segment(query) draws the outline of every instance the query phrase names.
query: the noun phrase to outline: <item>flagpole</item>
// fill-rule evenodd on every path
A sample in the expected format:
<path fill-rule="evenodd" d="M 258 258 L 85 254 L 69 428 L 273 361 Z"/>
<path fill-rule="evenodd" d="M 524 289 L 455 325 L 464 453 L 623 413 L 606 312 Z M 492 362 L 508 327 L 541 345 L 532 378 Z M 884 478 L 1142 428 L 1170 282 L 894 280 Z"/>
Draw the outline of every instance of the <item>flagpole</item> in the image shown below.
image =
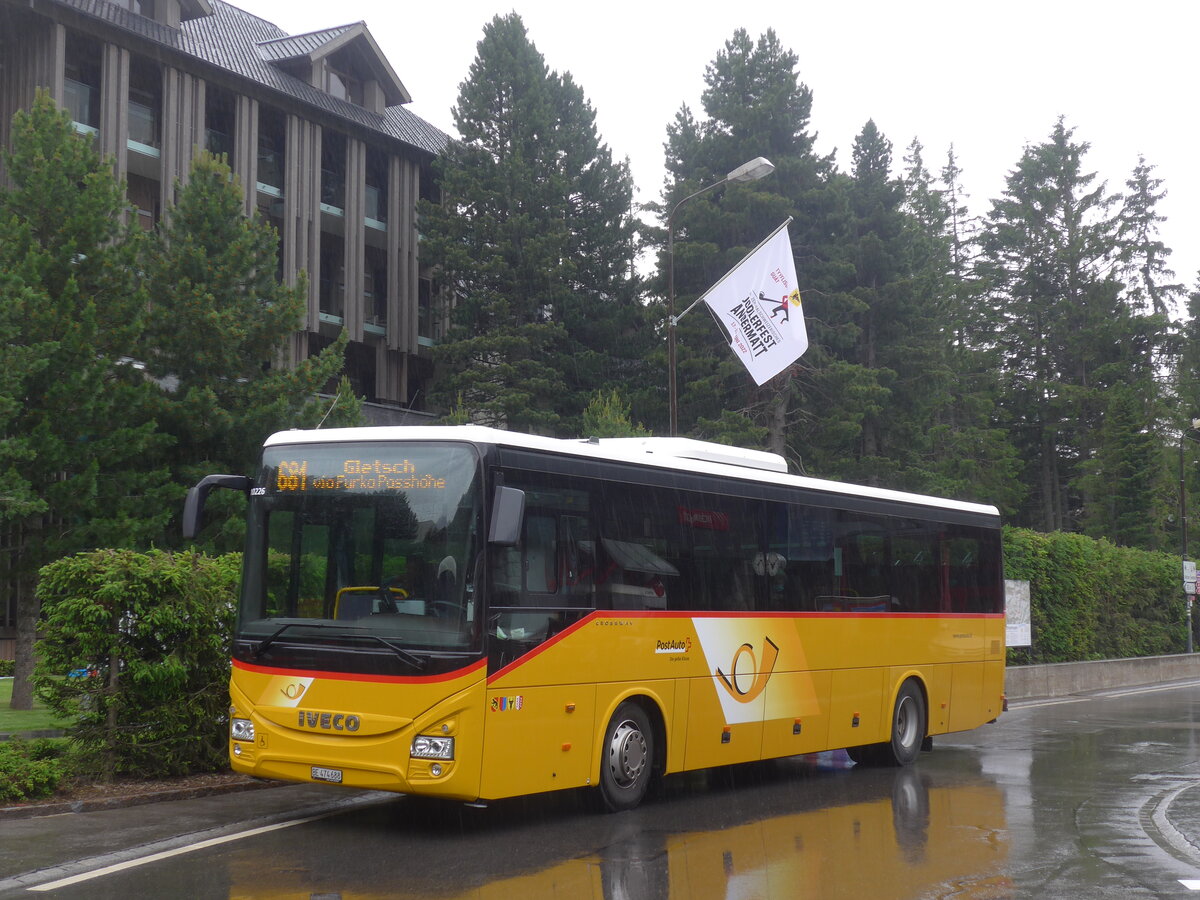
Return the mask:
<path fill-rule="evenodd" d="M 736 272 L 741 266 L 764 246 L 770 242 L 776 235 L 793 221 L 793 217 L 789 217 L 772 232 L 723 276 L 702 294 L 686 309 L 675 318 L 678 322 Z"/>
<path fill-rule="evenodd" d="M 678 435 L 678 408 L 676 370 L 676 328 L 678 319 L 675 315 L 674 262 L 674 233 L 673 226 L 675 214 L 683 204 L 695 197 L 726 184 L 752 181 L 764 177 L 774 170 L 774 165 L 764 157 L 757 157 L 731 171 L 719 181 L 704 187 L 676 203 L 669 214 L 667 222 L 668 288 L 668 358 L 669 380 L 669 434 L 673 437 Z"/>

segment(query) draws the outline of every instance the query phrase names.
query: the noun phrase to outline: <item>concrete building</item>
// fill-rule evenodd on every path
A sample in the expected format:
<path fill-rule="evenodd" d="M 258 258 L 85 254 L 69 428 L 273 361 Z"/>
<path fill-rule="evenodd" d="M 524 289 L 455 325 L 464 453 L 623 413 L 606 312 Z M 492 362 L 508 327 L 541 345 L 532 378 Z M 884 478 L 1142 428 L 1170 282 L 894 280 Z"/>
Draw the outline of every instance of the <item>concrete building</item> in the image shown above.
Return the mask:
<path fill-rule="evenodd" d="M 201 148 L 225 154 L 244 188 L 245 212 L 260 211 L 279 231 L 282 278 L 293 284 L 301 269 L 309 276 L 308 316 L 289 347 L 291 365 L 317 352 L 345 328 L 350 336 L 346 370 L 357 394 L 367 397 L 367 416 L 382 424 L 419 418 L 430 368 L 427 352 L 442 326 L 431 280 L 421 266 L 416 216 L 417 199 L 434 195 L 431 161 L 445 147 L 448 136 L 404 108 L 411 96 L 363 22 L 298 36 L 220 0 L 0 0 L 0 141 L 7 147 L 14 111 L 31 106 L 37 87 L 45 87 L 71 114 L 79 131 L 95 135 L 99 151 L 112 156 L 141 222 L 150 229 L 172 202 L 176 179 L 186 179 L 192 157 Z"/>
<path fill-rule="evenodd" d="M 445 148 L 448 136 L 404 108 L 411 96 L 363 22 L 298 36 L 220 0 L 0 0 L 0 142 L 8 147 L 13 113 L 32 104 L 37 88 L 45 88 L 71 114 L 78 131 L 94 135 L 99 151 L 112 157 L 141 223 L 151 229 L 173 201 L 176 180 L 186 180 L 192 157 L 201 147 L 226 155 L 243 187 L 245 213 L 257 210 L 279 230 L 281 276 L 292 284 L 303 269 L 310 279 L 306 319 L 287 347 L 291 366 L 321 350 L 344 329 L 350 337 L 345 370 L 370 419 L 382 425 L 426 420 L 424 383 L 432 372 L 428 352 L 443 324 L 432 282 L 420 259 L 416 209 L 419 198 L 435 196 L 430 162 Z M 0 658 L 12 658 L 13 597 L 0 598 Z"/>

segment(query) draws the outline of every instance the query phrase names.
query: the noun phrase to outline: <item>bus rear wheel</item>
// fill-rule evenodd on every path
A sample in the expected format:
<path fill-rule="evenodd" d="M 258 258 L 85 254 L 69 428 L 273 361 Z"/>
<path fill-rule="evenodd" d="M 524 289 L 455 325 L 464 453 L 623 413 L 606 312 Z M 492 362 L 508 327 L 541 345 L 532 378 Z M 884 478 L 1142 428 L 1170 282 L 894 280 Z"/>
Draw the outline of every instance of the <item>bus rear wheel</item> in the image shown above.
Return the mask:
<path fill-rule="evenodd" d="M 631 809 L 637 806 L 645 796 L 653 773 L 654 751 L 654 735 L 648 715 L 638 704 L 627 701 L 619 706 L 608 724 L 604 739 L 599 784 L 600 796 L 605 808 L 614 812 Z"/>
<path fill-rule="evenodd" d="M 847 748 L 847 754 L 855 764 L 893 766 L 906 766 L 915 762 L 925 740 L 926 724 L 926 710 L 924 696 L 919 686 L 911 678 L 902 685 L 896 699 L 891 722 L 891 740 L 885 743 Z"/>

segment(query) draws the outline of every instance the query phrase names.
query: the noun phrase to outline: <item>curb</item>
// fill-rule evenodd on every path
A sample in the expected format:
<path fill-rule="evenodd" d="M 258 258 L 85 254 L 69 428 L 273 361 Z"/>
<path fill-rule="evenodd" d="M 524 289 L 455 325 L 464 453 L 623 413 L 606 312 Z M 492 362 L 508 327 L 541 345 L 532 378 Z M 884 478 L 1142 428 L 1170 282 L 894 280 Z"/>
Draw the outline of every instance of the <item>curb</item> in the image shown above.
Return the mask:
<path fill-rule="evenodd" d="M 71 801 L 32 802 L 16 806 L 0 807 L 0 820 L 32 818 L 73 813 L 82 813 L 132 807 L 146 804 L 198 798 L 215 795 L 237 793 L 283 786 L 284 782 L 249 781 L 242 783 L 236 783 L 188 788 L 168 789 L 131 795 Z"/>

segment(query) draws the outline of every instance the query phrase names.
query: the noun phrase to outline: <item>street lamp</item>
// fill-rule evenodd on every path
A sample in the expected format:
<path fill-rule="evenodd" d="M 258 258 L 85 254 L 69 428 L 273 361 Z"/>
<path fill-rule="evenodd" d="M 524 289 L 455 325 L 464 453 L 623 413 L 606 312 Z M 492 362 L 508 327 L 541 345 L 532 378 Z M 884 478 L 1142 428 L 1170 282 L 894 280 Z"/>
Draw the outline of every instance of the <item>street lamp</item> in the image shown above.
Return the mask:
<path fill-rule="evenodd" d="M 728 183 L 739 183 L 757 180 L 771 173 L 776 167 L 764 157 L 758 157 L 735 168 L 723 178 L 685 197 L 673 206 L 667 222 L 668 232 L 667 248 L 668 258 L 668 301 L 669 307 L 668 338 L 669 399 L 670 437 L 678 436 L 678 412 L 676 370 L 676 328 L 674 279 L 673 226 L 675 214 L 684 203 L 698 196 Z"/>
<path fill-rule="evenodd" d="M 1189 429 L 1181 430 L 1179 442 L 1180 513 L 1181 539 L 1181 559 L 1185 573 L 1188 560 L 1188 527 L 1187 504 L 1184 452 L 1184 442 L 1188 437 L 1188 432 L 1200 429 L 1200 418 L 1193 418 Z M 1187 651 L 1190 655 L 1193 651 L 1193 627 L 1192 623 L 1193 613 L 1192 594 L 1186 590 L 1186 576 L 1184 581 L 1186 600 L 1187 643 Z"/>

